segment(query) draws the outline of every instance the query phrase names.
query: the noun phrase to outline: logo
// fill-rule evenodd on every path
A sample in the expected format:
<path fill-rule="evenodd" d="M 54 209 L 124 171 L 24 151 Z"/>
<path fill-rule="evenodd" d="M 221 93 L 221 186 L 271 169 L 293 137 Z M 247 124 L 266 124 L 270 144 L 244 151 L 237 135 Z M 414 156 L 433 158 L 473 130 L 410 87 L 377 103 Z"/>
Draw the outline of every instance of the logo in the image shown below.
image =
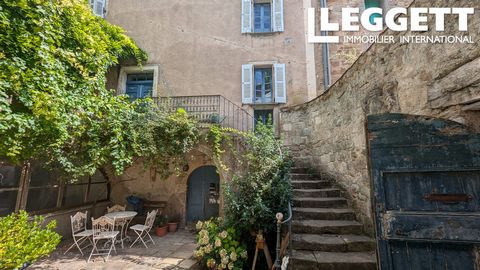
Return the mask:
<path fill-rule="evenodd" d="M 342 8 L 341 19 L 341 25 L 337 22 L 330 22 L 329 8 L 320 8 L 320 31 L 334 32 L 339 31 L 352 32 L 361 31 L 360 27 L 367 31 L 376 32 L 383 31 L 385 27 L 393 31 L 400 31 L 421 32 L 432 30 L 428 27 L 429 18 L 435 21 L 434 28 L 437 32 L 441 32 L 445 31 L 445 20 L 446 16 L 456 16 L 458 31 L 463 32 L 468 31 L 468 17 L 474 14 L 474 8 L 422 8 L 391 8 L 384 16 L 382 8 L 369 8 L 360 13 L 360 8 Z M 456 43 L 460 42 L 465 43 L 473 43 L 470 36 L 462 35 L 458 36 L 436 35 L 432 36 L 418 35 L 401 36 L 398 41 L 404 43 Z M 308 8 L 308 42 L 313 43 L 340 43 L 340 36 L 328 35 L 316 36 L 316 26 L 315 21 L 316 13 L 314 8 Z M 347 35 L 342 37 L 344 42 L 363 43 L 393 43 L 397 41 L 394 36 L 360 35 Z"/>

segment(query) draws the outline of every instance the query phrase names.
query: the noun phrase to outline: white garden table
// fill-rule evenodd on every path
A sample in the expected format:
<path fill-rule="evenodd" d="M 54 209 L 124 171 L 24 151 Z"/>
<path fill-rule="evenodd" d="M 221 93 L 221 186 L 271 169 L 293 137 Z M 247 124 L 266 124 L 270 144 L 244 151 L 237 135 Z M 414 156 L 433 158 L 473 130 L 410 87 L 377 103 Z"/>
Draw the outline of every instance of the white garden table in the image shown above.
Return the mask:
<path fill-rule="evenodd" d="M 115 219 L 115 226 L 117 226 L 121 227 L 120 232 L 120 239 L 122 247 L 123 249 L 124 247 L 123 243 L 124 239 L 128 238 L 127 233 L 128 228 L 131 221 L 137 214 L 137 212 L 133 211 L 121 211 L 119 212 L 113 212 L 105 214 L 105 216 L 111 219 Z"/>

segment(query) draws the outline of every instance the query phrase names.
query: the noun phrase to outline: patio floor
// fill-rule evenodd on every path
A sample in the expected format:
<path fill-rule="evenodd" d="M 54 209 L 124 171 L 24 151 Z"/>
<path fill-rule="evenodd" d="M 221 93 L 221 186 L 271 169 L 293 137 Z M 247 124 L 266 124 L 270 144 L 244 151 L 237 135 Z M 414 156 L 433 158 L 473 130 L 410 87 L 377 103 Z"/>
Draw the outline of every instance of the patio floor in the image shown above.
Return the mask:
<path fill-rule="evenodd" d="M 56 250 L 48 257 L 37 262 L 27 269 L 58 269 L 63 270 L 82 269 L 93 269 L 97 270 L 104 269 L 168 269 L 197 269 L 198 265 L 192 257 L 193 252 L 196 246 L 195 241 L 195 236 L 191 231 L 179 230 L 178 232 L 170 233 L 163 237 L 152 236 L 156 245 L 149 244 L 148 250 L 140 243 L 131 248 L 126 247 L 123 249 L 117 243 L 117 255 L 113 251 L 109 260 L 105 262 L 103 258 L 99 256 L 93 257 L 91 262 L 87 263 L 86 260 L 92 247 L 85 248 L 83 257 L 76 248 L 71 250 L 66 254 L 63 254 L 72 242 L 71 240 L 62 242 Z"/>

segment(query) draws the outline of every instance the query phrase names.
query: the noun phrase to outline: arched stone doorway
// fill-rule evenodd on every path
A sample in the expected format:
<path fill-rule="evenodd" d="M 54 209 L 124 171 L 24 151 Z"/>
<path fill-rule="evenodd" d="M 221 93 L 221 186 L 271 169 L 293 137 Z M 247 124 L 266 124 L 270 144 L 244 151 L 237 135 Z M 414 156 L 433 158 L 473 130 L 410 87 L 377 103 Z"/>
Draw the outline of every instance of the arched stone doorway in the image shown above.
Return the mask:
<path fill-rule="evenodd" d="M 199 220 L 205 220 L 219 215 L 219 187 L 220 179 L 215 166 L 203 166 L 194 170 L 190 175 L 188 179 L 187 204 L 187 222 L 195 222 Z"/>

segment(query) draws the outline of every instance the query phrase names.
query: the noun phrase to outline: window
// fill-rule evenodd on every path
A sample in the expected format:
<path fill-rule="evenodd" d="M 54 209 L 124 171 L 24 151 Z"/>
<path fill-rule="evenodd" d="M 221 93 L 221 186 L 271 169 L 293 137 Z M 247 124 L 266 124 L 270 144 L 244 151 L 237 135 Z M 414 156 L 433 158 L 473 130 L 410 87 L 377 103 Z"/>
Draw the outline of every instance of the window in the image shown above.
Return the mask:
<path fill-rule="evenodd" d="M 97 171 L 92 177 L 85 177 L 74 183 L 65 183 L 60 180 L 60 176 L 53 171 L 43 168 L 40 163 L 34 162 L 29 166 L 20 167 L 0 162 L 0 216 L 6 216 L 12 212 L 20 210 L 48 212 L 61 208 L 80 206 L 86 203 L 104 201 L 109 199 L 109 186 L 106 180 L 101 173 Z"/>
<path fill-rule="evenodd" d="M 15 166 L 0 162 L 0 216 L 4 216 L 14 211 L 16 207 L 17 197 L 18 196 L 21 177 L 21 169 Z"/>
<path fill-rule="evenodd" d="M 283 0 L 242 0 L 242 20 L 241 33 L 258 33 L 279 32 L 283 32 L 284 30 Z"/>
<path fill-rule="evenodd" d="M 272 31 L 271 26 L 271 7 L 270 3 L 265 3 L 267 4 L 261 3 L 263 4 L 254 4 L 254 32 L 270 32 Z"/>
<path fill-rule="evenodd" d="M 273 110 L 269 109 L 271 110 L 254 110 L 255 125 L 259 122 L 260 122 L 264 124 L 270 123 L 268 124 L 273 124 Z"/>
<path fill-rule="evenodd" d="M 105 4 L 106 0 L 89 0 L 89 3 L 92 10 L 94 14 L 103 18 L 105 13 Z"/>
<path fill-rule="evenodd" d="M 365 0 L 365 9 L 372 8 L 382 8 L 381 1 L 382 0 Z M 375 13 L 371 15 L 369 19 L 370 23 L 372 24 L 376 23 L 374 21 L 375 18 L 381 18 L 382 16 L 382 15 L 378 13 Z"/>
<path fill-rule="evenodd" d="M 242 103 L 247 104 L 257 104 L 280 103 L 286 103 L 286 91 L 285 64 L 274 64 L 269 67 L 265 65 L 255 66 L 251 64 L 242 65 Z"/>
<path fill-rule="evenodd" d="M 253 103 L 272 103 L 273 101 L 272 90 L 272 69 L 270 68 L 255 68 L 255 102 Z"/>
<path fill-rule="evenodd" d="M 128 74 L 127 76 L 126 89 L 126 93 L 132 101 L 139 98 L 152 97 L 153 81 L 153 73 L 140 73 L 138 74 Z"/>

